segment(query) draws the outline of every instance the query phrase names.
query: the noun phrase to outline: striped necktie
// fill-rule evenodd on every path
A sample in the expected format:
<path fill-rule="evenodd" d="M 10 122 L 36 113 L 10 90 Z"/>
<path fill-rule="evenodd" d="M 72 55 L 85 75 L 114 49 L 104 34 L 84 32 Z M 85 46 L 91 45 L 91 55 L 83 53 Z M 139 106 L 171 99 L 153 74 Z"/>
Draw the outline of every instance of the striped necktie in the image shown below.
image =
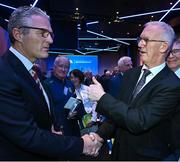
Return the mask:
<path fill-rule="evenodd" d="M 42 91 L 42 86 L 40 82 L 40 80 L 37 73 L 37 67 L 35 66 L 34 65 L 30 71 L 31 75 L 35 81 L 41 91 Z"/>

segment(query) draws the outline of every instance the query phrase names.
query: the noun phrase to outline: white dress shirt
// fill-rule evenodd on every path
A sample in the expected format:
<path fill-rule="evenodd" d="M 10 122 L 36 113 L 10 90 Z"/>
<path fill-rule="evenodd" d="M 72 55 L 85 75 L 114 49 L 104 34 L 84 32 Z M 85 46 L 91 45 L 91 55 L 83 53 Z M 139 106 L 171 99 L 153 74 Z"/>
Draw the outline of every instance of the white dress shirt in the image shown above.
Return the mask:
<path fill-rule="evenodd" d="M 151 81 L 166 65 L 166 63 L 162 63 L 162 64 L 157 66 L 150 69 L 148 69 L 149 68 L 145 65 L 144 64 L 141 70 L 141 74 L 139 78 L 137 83 L 138 83 L 142 76 L 144 72 L 144 69 L 147 69 L 152 73 L 150 74 L 146 77 L 146 79 L 145 84 L 143 86 L 140 90 L 139 92 L 143 89 L 145 85 Z"/>
<path fill-rule="evenodd" d="M 175 71 L 175 73 L 178 77 L 179 79 L 180 77 L 180 68 L 177 68 L 179 69 Z"/>
<path fill-rule="evenodd" d="M 75 90 L 75 91 L 77 98 L 82 100 L 86 113 L 91 114 L 92 114 L 92 119 L 90 120 L 96 122 L 97 118 L 97 112 L 94 110 L 96 110 L 97 102 L 92 101 L 89 99 L 88 92 L 89 87 L 85 85 L 81 84 L 80 88 Z"/>
<path fill-rule="evenodd" d="M 20 53 L 15 49 L 11 46 L 9 49 L 23 64 L 30 74 L 32 74 L 30 72 L 34 64 L 26 57 Z M 45 100 L 48 106 L 49 111 L 50 113 L 50 104 L 49 99 L 41 83 L 40 82 L 41 89 L 42 87 L 43 94 L 45 98 Z"/>

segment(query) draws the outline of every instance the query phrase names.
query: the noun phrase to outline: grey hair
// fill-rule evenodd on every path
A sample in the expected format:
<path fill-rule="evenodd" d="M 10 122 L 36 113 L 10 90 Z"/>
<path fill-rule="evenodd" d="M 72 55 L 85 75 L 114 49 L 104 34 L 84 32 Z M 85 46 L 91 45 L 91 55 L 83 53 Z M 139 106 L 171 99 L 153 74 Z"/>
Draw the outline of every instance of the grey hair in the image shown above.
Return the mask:
<path fill-rule="evenodd" d="M 168 52 L 172 49 L 172 48 L 175 38 L 175 33 L 172 27 L 168 24 L 164 22 L 154 21 L 152 21 L 147 23 L 143 26 L 145 27 L 150 26 L 157 26 L 162 27 L 160 28 L 164 31 L 163 33 L 163 37 L 165 40 L 166 41 L 167 41 L 169 45 L 167 53 Z"/>
<path fill-rule="evenodd" d="M 15 10 L 14 10 L 9 19 L 8 26 L 8 30 L 9 36 L 11 43 L 14 43 L 15 40 L 12 33 L 13 28 L 18 28 L 22 26 L 27 26 L 28 24 L 29 17 L 30 19 L 32 15 L 37 15 L 42 16 L 46 18 L 50 21 L 50 17 L 45 13 L 47 12 L 42 11 L 40 8 L 28 6 L 23 6 L 21 7 L 20 7 Z M 23 31 L 25 35 L 25 30 L 27 31 L 29 29 L 25 29 Z"/>
<path fill-rule="evenodd" d="M 118 66 L 120 67 L 124 66 L 124 61 L 127 60 L 131 60 L 131 57 L 125 56 L 121 57 L 118 61 Z"/>

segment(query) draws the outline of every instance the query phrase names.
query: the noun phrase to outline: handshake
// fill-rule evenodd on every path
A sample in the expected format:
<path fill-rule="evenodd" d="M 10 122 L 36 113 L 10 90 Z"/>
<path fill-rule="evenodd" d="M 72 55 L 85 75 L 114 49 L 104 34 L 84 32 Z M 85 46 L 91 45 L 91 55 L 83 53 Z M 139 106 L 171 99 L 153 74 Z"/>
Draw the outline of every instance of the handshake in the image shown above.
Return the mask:
<path fill-rule="evenodd" d="M 103 140 L 104 141 L 98 134 L 91 132 L 93 133 L 83 135 L 82 138 L 84 142 L 83 154 L 91 156 L 98 156 L 99 152 L 100 149 L 103 144 Z"/>

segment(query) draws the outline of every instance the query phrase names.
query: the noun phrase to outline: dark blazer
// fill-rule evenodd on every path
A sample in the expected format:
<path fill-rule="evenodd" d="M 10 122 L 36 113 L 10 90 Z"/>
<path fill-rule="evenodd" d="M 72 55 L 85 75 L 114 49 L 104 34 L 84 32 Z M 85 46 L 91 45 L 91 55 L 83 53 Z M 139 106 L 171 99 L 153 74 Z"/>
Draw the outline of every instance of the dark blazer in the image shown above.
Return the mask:
<path fill-rule="evenodd" d="M 178 161 L 180 158 L 180 101 L 179 103 L 174 114 L 173 113 L 172 124 L 171 128 L 172 128 L 171 134 L 172 132 L 171 137 L 171 151 L 169 155 L 167 155 L 169 156 L 165 158 L 165 160 L 170 161 Z"/>
<path fill-rule="evenodd" d="M 19 59 L 9 51 L 0 59 L 0 75 L 1 73 L 0 82 L 0 160 L 53 160 L 61 158 L 66 159 L 73 157 L 79 156 L 82 152 L 83 148 L 83 141 L 81 138 L 73 137 L 67 137 L 55 135 L 51 131 L 52 120 L 42 93 L 28 71 L 26 69 Z"/>
<path fill-rule="evenodd" d="M 117 99 L 120 95 L 120 89 L 122 80 L 122 76 L 123 77 L 121 73 L 111 78 L 109 82 L 109 92 L 108 93 Z"/>
<path fill-rule="evenodd" d="M 106 94 L 102 97 L 98 103 L 97 108 L 97 112 L 107 116 L 111 121 L 104 123 L 97 132 L 102 138 L 115 137 L 115 140 L 113 148 L 113 154 L 112 156 L 113 160 L 161 160 L 169 154 L 169 150 L 171 134 L 171 123 L 172 115 L 179 101 L 180 87 L 180 83 L 176 75 L 166 66 L 163 70 L 154 77 L 140 92 L 133 101 L 131 101 L 132 93 L 140 75 L 141 71 L 141 67 L 135 68 L 130 70 L 124 74 L 121 89 L 119 100 L 114 99 L 113 97 L 108 94 Z"/>

